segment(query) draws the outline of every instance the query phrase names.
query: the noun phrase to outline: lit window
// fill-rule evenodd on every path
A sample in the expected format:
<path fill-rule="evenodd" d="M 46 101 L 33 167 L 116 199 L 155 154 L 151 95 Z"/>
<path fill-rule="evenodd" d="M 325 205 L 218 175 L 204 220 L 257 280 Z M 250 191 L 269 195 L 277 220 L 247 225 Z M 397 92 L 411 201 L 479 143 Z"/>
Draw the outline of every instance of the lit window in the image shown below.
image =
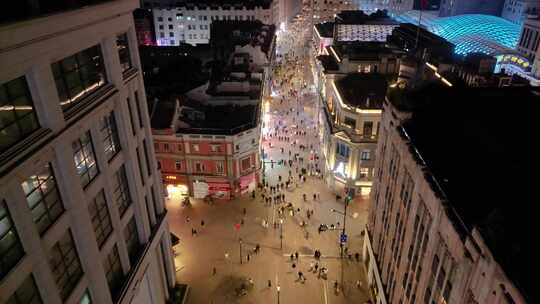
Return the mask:
<path fill-rule="evenodd" d="M 5 201 L 0 201 L 0 280 L 4 278 L 8 273 L 19 261 L 24 255 L 24 251 L 21 244 L 16 230 L 11 218 Z"/>
<path fill-rule="evenodd" d="M 122 165 L 115 174 L 113 181 L 114 196 L 115 202 L 119 210 L 121 217 L 125 212 L 131 203 L 131 198 L 128 185 L 127 178 L 124 165 Z"/>
<path fill-rule="evenodd" d="M 364 178 L 368 177 L 369 172 L 369 168 L 360 168 L 360 178 Z"/>
<path fill-rule="evenodd" d="M 86 188 L 90 183 L 99 173 L 99 169 L 95 159 L 95 155 L 91 137 L 89 130 L 78 139 L 73 142 L 72 145 L 74 153 L 74 160 L 77 172 L 80 177 L 83 188 Z"/>
<path fill-rule="evenodd" d="M 193 144 L 193 147 L 192 145 L 194 152 L 199 152 L 199 145 L 197 144 Z"/>
<path fill-rule="evenodd" d="M 28 205 L 31 211 L 33 220 L 37 227 L 40 234 L 43 234 L 60 216 L 64 210 L 60 196 L 50 164 L 48 164 L 38 172 L 38 173 L 27 178 L 21 185 L 25 193 Z"/>
<path fill-rule="evenodd" d="M 130 55 L 129 45 L 127 33 L 125 33 L 118 36 L 117 35 L 116 44 L 120 60 L 120 63 L 122 67 L 123 72 L 131 68 L 132 67 L 132 63 Z"/>
<path fill-rule="evenodd" d="M 83 273 L 77 252 L 70 230 L 68 229 L 64 235 L 49 251 L 49 262 L 56 285 L 60 291 L 61 299 L 66 300 L 77 285 L 83 275 Z"/>
<path fill-rule="evenodd" d="M 99 88 L 106 84 L 107 80 L 100 46 L 96 45 L 52 64 L 53 73 L 62 109 L 65 111 L 69 110 L 73 105 Z"/>
<path fill-rule="evenodd" d="M 216 164 L 216 173 L 219 174 L 223 174 L 224 172 L 224 166 L 222 161 L 217 161 Z"/>
<path fill-rule="evenodd" d="M 370 160 L 370 150 L 365 150 L 361 152 L 361 160 Z"/>
<path fill-rule="evenodd" d="M 106 201 L 105 194 L 102 189 L 93 200 L 88 204 L 88 208 L 90 216 L 96 237 L 99 248 L 101 248 L 110 235 L 113 230 L 109 213 Z"/>
<path fill-rule="evenodd" d="M 214 152 L 221 152 L 221 145 L 210 145 L 211 151 Z"/>
<path fill-rule="evenodd" d="M 181 161 L 177 160 L 175 162 L 175 169 L 178 171 L 182 170 L 181 169 Z"/>
<path fill-rule="evenodd" d="M 115 120 L 114 112 L 111 112 L 110 114 L 102 118 L 100 121 L 101 126 L 100 127 L 105 150 L 105 155 L 109 161 L 121 150 L 118 134 L 117 128 Z"/>
<path fill-rule="evenodd" d="M 39 123 L 35 114 L 31 96 L 27 86 L 26 78 L 23 76 L 0 85 L 0 107 L 2 110 L 0 118 L 0 152 L 3 152 L 25 138 L 30 134 L 39 128 Z"/>

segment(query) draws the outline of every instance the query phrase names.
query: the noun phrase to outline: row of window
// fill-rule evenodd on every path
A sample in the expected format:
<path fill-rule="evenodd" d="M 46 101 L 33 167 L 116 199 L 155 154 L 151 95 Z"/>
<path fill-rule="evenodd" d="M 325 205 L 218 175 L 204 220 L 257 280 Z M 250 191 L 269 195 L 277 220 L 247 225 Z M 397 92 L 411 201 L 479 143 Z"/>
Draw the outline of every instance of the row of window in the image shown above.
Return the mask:
<path fill-rule="evenodd" d="M 212 21 L 223 20 L 255 20 L 255 16 L 253 15 L 238 15 L 234 16 L 230 15 L 222 16 L 223 15 L 218 15 L 216 16 L 210 16 L 210 20 Z M 197 20 L 194 16 L 187 16 L 186 15 L 185 20 L 189 21 L 193 21 Z M 200 21 L 208 21 L 208 16 L 198 16 L 198 20 Z M 180 14 L 176 14 L 176 20 L 184 20 L 184 18 L 183 14 L 179 13 Z M 159 23 L 160 22 L 164 22 L 164 18 L 162 17 L 157 17 Z M 168 16 L 167 21 L 172 22 L 173 18 Z"/>
<path fill-rule="evenodd" d="M 168 143 L 154 143 L 154 145 L 156 152 L 183 152 L 184 148 L 184 144 L 182 143 L 178 144 Z M 209 144 L 210 152 L 219 153 L 224 152 L 224 145 L 220 144 Z M 200 152 L 200 145 L 198 144 L 191 144 L 190 146 L 192 151 L 196 153 Z"/>
<path fill-rule="evenodd" d="M 348 160 L 348 159 L 350 155 L 350 149 L 348 145 L 344 143 L 340 142 L 336 142 L 336 154 L 340 156 L 346 160 Z M 360 153 L 360 159 L 366 161 L 371 160 L 371 150 L 362 150 Z"/>
<path fill-rule="evenodd" d="M 105 85 L 108 81 L 100 45 L 96 45 L 51 64 L 51 67 L 62 109 L 65 113 L 89 95 Z M 36 113 L 25 75 L 5 83 L 0 84 L 0 127 L 0 153 L 4 152 L 41 127 Z M 129 70 L 132 66 L 127 34 L 117 36 L 117 49 L 123 71 Z"/>
<path fill-rule="evenodd" d="M 363 128 L 362 135 L 367 138 L 373 138 L 373 121 L 365 121 L 363 125 Z M 343 123 L 353 129 L 357 129 L 357 122 L 355 119 L 345 116 Z M 379 124 L 377 124 L 376 137 L 378 133 Z"/>

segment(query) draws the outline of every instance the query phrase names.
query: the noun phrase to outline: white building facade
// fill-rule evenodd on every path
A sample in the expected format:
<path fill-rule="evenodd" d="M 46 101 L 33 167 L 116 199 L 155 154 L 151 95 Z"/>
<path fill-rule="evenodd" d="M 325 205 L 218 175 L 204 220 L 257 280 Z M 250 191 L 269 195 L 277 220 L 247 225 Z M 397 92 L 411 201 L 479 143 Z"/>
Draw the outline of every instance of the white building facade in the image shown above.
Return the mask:
<path fill-rule="evenodd" d="M 0 303 L 105 303 L 165 303 L 170 298 L 169 289 L 175 286 L 175 275 L 167 213 L 164 206 L 160 176 L 155 160 L 132 13 L 138 5 L 138 0 L 117 0 L 94 5 L 72 1 L 77 8 L 55 14 L 48 11 L 46 17 L 33 16 L 29 21 L 4 23 L 0 27 L 0 96 L 2 114 L 0 139 Z"/>
<path fill-rule="evenodd" d="M 241 5 L 222 5 L 210 6 L 193 4 L 180 7 L 168 8 L 155 8 L 152 10 L 153 14 L 157 45 L 162 46 L 176 46 L 185 43 L 193 45 L 202 44 L 208 44 L 210 39 L 210 27 L 213 20 L 231 20 L 235 21 L 252 20 L 258 20 L 265 24 L 272 24 L 274 20 L 272 16 L 272 8 L 270 4 L 262 2 L 261 3 L 253 2 L 249 6 Z"/>
<path fill-rule="evenodd" d="M 523 24 L 523 23 L 529 15 L 538 15 L 540 12 L 540 0 L 506 0 L 503 7 L 501 16 L 506 19 L 514 23 L 519 24 Z"/>

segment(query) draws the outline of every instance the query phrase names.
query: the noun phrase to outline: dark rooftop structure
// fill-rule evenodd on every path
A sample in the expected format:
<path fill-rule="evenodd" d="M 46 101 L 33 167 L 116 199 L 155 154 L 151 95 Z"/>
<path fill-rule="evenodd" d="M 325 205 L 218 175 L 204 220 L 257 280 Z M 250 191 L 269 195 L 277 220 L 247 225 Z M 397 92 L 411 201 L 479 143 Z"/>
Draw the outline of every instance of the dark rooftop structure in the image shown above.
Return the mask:
<path fill-rule="evenodd" d="M 243 46 L 250 44 L 254 46 L 259 45 L 268 58 L 272 49 L 272 42 L 274 38 L 276 29 L 274 25 L 267 25 L 257 20 L 253 21 L 221 20 L 212 21 L 210 35 L 210 44 L 214 51 L 214 57 L 223 59 L 228 57 L 236 45 Z"/>
<path fill-rule="evenodd" d="M 343 102 L 351 106 L 366 109 L 382 109 L 382 105 L 385 99 L 388 86 L 388 83 L 386 79 L 383 75 L 376 73 L 351 73 L 335 82 L 337 89 L 343 100 Z"/>
<path fill-rule="evenodd" d="M 404 51 L 390 44 L 384 42 L 370 41 L 354 41 L 350 42 L 344 42 L 331 46 L 335 51 L 341 61 L 345 56 L 350 60 L 378 60 L 381 56 L 394 54 L 398 56 L 405 55 Z M 331 50 L 329 53 L 332 54 Z"/>
<path fill-rule="evenodd" d="M 322 38 L 331 38 L 333 37 L 334 27 L 334 23 L 332 22 L 326 22 L 322 23 L 314 24 L 317 31 Z"/>
<path fill-rule="evenodd" d="M 176 100 L 172 100 L 160 101 L 156 103 L 151 114 L 151 121 L 152 129 L 157 130 L 169 129 L 174 125 L 173 133 L 196 134 L 233 135 L 246 130 L 256 127 L 258 123 L 259 109 L 259 104 L 249 104 L 241 105 L 232 103 L 218 104 L 205 104 L 185 98 L 178 102 L 178 115 L 175 115 L 177 108 Z"/>
<path fill-rule="evenodd" d="M 318 57 L 317 55 L 317 60 L 320 61 L 323 67 L 325 72 L 336 71 L 337 71 L 339 70 L 339 66 L 334 56 L 330 55 L 319 55 Z"/>
<path fill-rule="evenodd" d="M 335 23 L 338 24 L 390 24 L 400 24 L 388 16 L 386 10 L 378 10 L 370 14 L 366 14 L 361 10 L 345 10 L 337 14 L 335 18 Z"/>
<path fill-rule="evenodd" d="M 454 44 L 439 36 L 434 34 L 423 28 L 413 24 L 407 23 L 403 23 L 392 31 L 392 35 L 388 36 L 387 41 L 414 54 L 419 58 L 423 58 L 429 61 L 432 60 L 438 62 L 451 62 L 454 57 Z"/>
<path fill-rule="evenodd" d="M 538 262 L 535 243 L 536 235 L 534 225 L 537 221 L 536 204 L 536 167 L 538 156 L 531 142 L 537 135 L 537 115 L 540 103 L 540 93 L 524 87 L 512 88 L 453 88 L 436 85 L 428 85 L 406 94 L 409 110 L 413 110 L 412 118 L 405 123 L 402 130 L 407 134 L 418 154 L 416 159 L 427 166 L 426 176 L 435 192 L 442 200 L 448 215 L 463 239 L 476 227 L 496 259 L 507 275 L 528 299 L 529 303 L 536 303 L 540 300 L 534 286 Z M 521 102 L 508 102 L 510 98 Z"/>

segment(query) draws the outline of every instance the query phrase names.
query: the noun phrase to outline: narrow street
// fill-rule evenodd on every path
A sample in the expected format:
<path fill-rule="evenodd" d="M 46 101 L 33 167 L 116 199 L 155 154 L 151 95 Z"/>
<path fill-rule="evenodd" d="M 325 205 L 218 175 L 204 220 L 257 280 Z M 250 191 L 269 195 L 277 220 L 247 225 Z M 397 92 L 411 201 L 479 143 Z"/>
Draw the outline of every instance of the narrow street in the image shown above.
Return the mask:
<path fill-rule="evenodd" d="M 348 240 L 343 247 L 350 257 L 340 258 L 340 241 L 344 220 L 343 212 L 344 208 L 343 199 L 336 201 L 336 194 L 331 192 L 317 172 L 323 166 L 320 159 L 316 119 L 316 98 L 311 90 L 312 82 L 309 60 L 305 56 L 304 40 L 292 38 L 302 34 L 290 31 L 280 32 L 277 40 L 278 61 L 275 65 L 271 101 L 263 105 L 265 110 L 263 132 L 264 170 L 263 179 L 266 187 L 257 191 L 255 199 L 248 195 L 226 202 L 217 202 L 211 205 L 199 200 L 192 200 L 192 206 L 182 207 L 179 199 L 171 198 L 167 201 L 172 232 L 180 237 L 180 244 L 174 247 L 178 281 L 189 284 L 190 290 L 189 303 L 363 303 L 368 300 L 363 262 L 355 260 L 355 253 L 360 253 L 362 246 L 362 230 L 367 220 L 367 199 L 355 199 L 349 204 L 346 225 Z M 313 270 L 316 262 L 319 269 L 324 267 L 328 270 L 326 280 Z M 318 229 L 321 224 L 336 227 L 322 232 Z M 237 291 L 244 285 L 248 292 L 244 295 L 238 295 Z M 322 256 L 318 261 L 314 256 L 315 250 L 319 250 Z M 258 243 L 261 249 L 259 253 L 253 252 Z M 291 255 L 296 253 L 300 257 L 291 260 Z M 304 280 L 299 278 L 299 271 L 303 273 Z M 192 229 L 197 229 L 197 235 L 192 235 Z M 333 288 L 337 281 L 338 292 Z"/>

